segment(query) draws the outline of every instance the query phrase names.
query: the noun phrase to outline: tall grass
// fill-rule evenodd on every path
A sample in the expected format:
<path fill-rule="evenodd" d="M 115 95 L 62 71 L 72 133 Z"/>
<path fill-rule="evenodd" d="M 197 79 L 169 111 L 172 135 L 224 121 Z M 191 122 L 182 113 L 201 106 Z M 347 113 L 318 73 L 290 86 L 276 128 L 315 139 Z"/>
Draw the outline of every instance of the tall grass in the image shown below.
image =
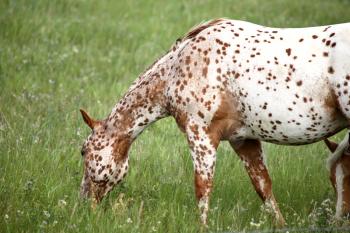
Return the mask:
<path fill-rule="evenodd" d="M 82 163 L 79 150 L 89 131 L 81 119 L 78 109 L 84 107 L 95 117 L 102 118 L 106 116 L 131 83 L 150 63 L 167 50 L 174 41 L 194 25 L 211 18 L 226 17 L 245 20 L 276 27 L 299 27 L 338 23 L 350 21 L 350 2 L 346 0 L 324 1 L 320 0 L 270 1 L 249 0 L 245 1 L 211 1 L 207 0 L 189 1 L 146 1 L 28 0 L 2 0 L 0 4 L 0 232 L 197 232 L 200 228 L 198 213 L 194 197 L 192 164 L 184 137 L 176 127 L 172 119 L 164 119 L 148 128 L 134 144 L 130 153 L 131 169 L 125 181 L 112 192 L 94 212 L 88 203 L 78 199 L 79 186 L 82 175 Z M 290 227 L 325 226 L 330 224 L 327 219 L 334 211 L 335 196 L 329 182 L 325 162 L 328 153 L 322 143 L 299 147 L 289 147 L 264 144 L 271 175 L 274 182 L 274 192 Z M 209 231 L 268 229 L 274 226 L 264 210 L 238 158 L 226 143 L 222 143 L 219 149 L 214 191 L 212 196 L 209 226 Z"/>

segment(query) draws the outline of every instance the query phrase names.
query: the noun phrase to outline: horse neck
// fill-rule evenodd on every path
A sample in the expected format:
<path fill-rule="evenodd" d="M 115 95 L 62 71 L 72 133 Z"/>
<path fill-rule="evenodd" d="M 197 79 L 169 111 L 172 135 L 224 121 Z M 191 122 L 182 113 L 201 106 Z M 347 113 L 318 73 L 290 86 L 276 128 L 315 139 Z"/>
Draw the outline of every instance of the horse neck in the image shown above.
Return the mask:
<path fill-rule="evenodd" d="M 165 82 L 163 77 L 160 76 L 162 66 L 156 63 L 135 81 L 121 100 L 116 105 L 107 119 L 107 123 L 114 127 L 116 132 L 121 135 L 128 137 L 133 140 L 150 124 L 168 115 L 166 108 L 164 93 Z"/>

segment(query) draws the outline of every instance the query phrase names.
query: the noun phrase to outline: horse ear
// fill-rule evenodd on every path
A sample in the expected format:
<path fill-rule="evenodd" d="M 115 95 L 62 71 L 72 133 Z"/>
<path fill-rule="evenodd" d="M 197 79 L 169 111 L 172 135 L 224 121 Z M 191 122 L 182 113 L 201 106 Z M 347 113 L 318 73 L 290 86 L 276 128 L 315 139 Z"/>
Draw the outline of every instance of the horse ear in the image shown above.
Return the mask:
<path fill-rule="evenodd" d="M 82 109 L 80 109 L 80 111 L 82 115 L 84 121 L 91 129 L 95 129 L 94 128 L 98 123 L 99 122 L 93 119 Z"/>
<path fill-rule="evenodd" d="M 338 145 L 338 144 L 334 142 L 327 139 L 327 138 L 325 139 L 324 140 L 324 141 L 327 146 L 331 152 L 333 152 L 337 149 Z"/>

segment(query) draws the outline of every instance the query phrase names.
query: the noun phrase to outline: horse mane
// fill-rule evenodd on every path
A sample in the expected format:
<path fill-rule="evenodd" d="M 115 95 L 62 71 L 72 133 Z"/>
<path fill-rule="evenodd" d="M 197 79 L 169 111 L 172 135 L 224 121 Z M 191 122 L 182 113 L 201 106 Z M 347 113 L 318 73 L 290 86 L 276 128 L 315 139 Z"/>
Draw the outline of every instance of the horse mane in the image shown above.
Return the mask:
<path fill-rule="evenodd" d="M 142 73 L 141 73 L 139 77 L 143 76 L 146 73 L 161 59 L 165 56 L 170 52 L 173 51 L 173 52 L 176 51 L 180 44 L 186 40 L 194 38 L 197 35 L 202 31 L 212 26 L 216 25 L 225 20 L 228 20 L 225 18 L 217 18 L 219 19 L 215 19 L 202 23 L 201 23 L 193 27 L 187 32 L 183 38 L 178 38 L 171 47 L 169 51 L 167 51 L 164 55 L 160 57 L 156 60 Z"/>
<path fill-rule="evenodd" d="M 217 18 L 219 19 L 214 19 L 200 24 L 195 26 L 192 28 L 190 30 L 184 37 L 182 40 L 183 41 L 187 39 L 191 39 L 193 38 L 205 29 L 218 24 L 223 21 L 227 19 L 223 18 Z"/>
<path fill-rule="evenodd" d="M 201 32 L 207 28 L 216 25 L 225 20 L 228 20 L 224 18 L 217 18 L 219 19 L 215 19 L 202 23 L 201 23 L 193 27 L 186 33 L 184 37 L 181 37 L 176 40 L 171 47 L 170 51 L 176 51 L 178 47 L 179 47 L 181 43 L 189 39 L 191 39 L 198 35 Z"/>

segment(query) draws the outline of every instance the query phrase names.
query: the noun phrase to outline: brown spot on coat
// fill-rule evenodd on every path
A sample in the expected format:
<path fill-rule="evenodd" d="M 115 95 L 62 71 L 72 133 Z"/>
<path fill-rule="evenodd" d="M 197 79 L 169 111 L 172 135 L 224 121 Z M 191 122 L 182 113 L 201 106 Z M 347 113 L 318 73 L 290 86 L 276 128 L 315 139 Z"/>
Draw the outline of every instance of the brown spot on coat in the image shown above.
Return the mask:
<path fill-rule="evenodd" d="M 230 93 L 226 93 L 221 95 L 221 102 L 217 111 L 216 111 L 210 124 L 207 132 L 209 136 L 214 147 L 217 147 L 220 141 L 220 140 L 227 139 L 240 127 L 242 126 L 241 115 L 239 111 L 234 107 L 239 105 L 236 97 Z"/>
<path fill-rule="evenodd" d="M 168 109 L 168 110 L 175 119 L 178 126 L 181 131 L 184 132 L 186 131 L 187 124 L 188 118 L 186 113 L 181 110 L 173 108 Z"/>
<path fill-rule="evenodd" d="M 116 139 L 116 141 L 112 144 L 113 148 L 113 154 L 112 152 L 115 161 L 122 161 L 127 157 L 128 151 L 130 147 L 132 140 L 128 137 L 126 136 Z"/>
<path fill-rule="evenodd" d="M 204 114 L 200 111 L 198 111 L 198 116 L 202 118 L 203 120 L 204 118 Z"/>
<path fill-rule="evenodd" d="M 195 187 L 195 193 L 197 200 L 199 200 L 207 194 L 208 190 L 212 190 L 211 189 L 213 185 L 213 184 L 211 179 L 205 179 L 201 176 L 199 172 L 195 171 L 195 181 L 194 179 Z"/>
<path fill-rule="evenodd" d="M 324 104 L 325 107 L 329 109 L 328 111 L 330 112 L 332 120 L 334 120 L 340 117 L 341 113 L 339 109 L 339 103 L 336 95 L 334 91 L 332 89 L 325 99 Z"/>
<path fill-rule="evenodd" d="M 291 54 L 291 48 L 289 48 L 285 50 L 288 56 L 292 55 Z"/>
<path fill-rule="evenodd" d="M 207 67 L 204 67 L 202 71 L 202 75 L 205 77 L 207 77 L 208 69 Z"/>

